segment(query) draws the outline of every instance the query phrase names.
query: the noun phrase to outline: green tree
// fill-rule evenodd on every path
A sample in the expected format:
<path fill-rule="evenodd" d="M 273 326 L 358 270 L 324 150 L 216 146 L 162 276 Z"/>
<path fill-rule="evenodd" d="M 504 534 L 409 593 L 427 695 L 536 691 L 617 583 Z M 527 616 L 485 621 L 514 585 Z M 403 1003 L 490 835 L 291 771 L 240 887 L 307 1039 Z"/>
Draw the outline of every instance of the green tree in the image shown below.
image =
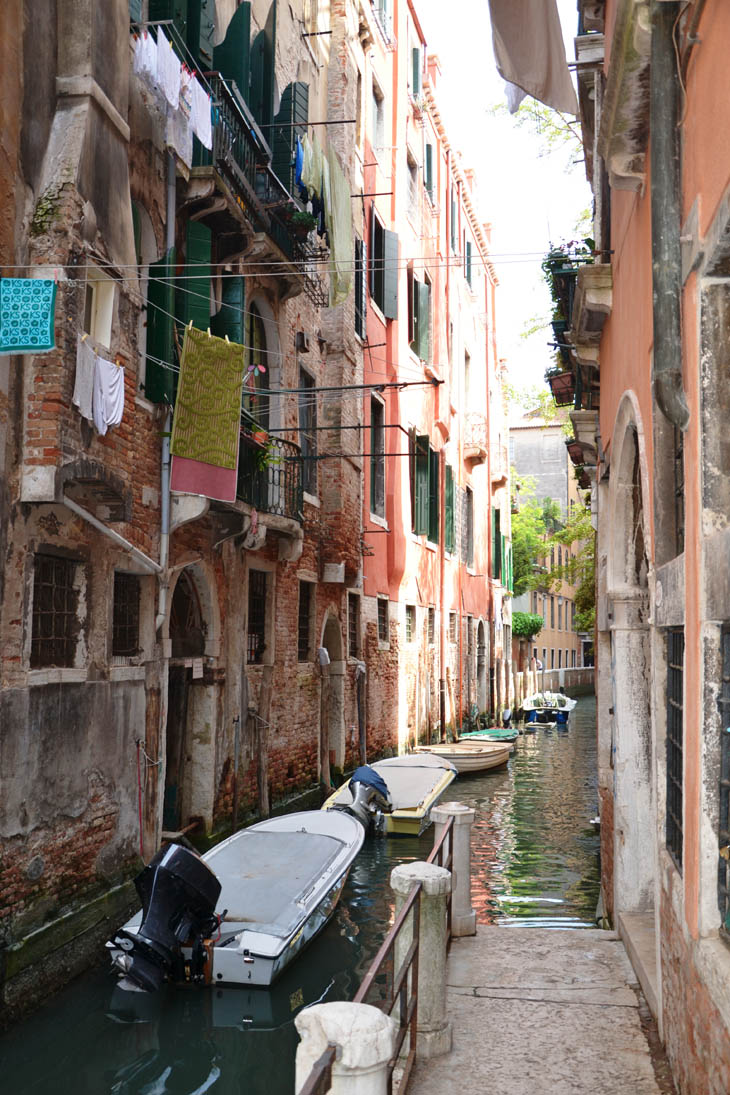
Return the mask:
<path fill-rule="evenodd" d="M 519 477 L 513 468 L 511 472 L 512 496 L 512 536 L 514 595 L 519 596 L 534 587 L 535 569 L 545 552 L 545 541 L 547 534 L 543 506 L 535 497 L 535 480 L 528 476 Z"/>
<path fill-rule="evenodd" d="M 544 618 L 537 614 L 518 612 L 513 612 L 512 619 L 512 634 L 517 637 L 529 640 L 539 633 L 544 625 Z"/>
<path fill-rule="evenodd" d="M 547 551 L 559 545 L 568 550 L 563 553 L 562 565 L 552 567 L 544 580 L 548 589 L 557 590 L 563 580 L 576 587 L 575 599 L 576 611 L 575 630 L 592 632 L 595 625 L 595 531 L 591 523 L 590 509 L 580 505 L 574 510 L 566 524 L 552 532 L 546 542 Z"/>

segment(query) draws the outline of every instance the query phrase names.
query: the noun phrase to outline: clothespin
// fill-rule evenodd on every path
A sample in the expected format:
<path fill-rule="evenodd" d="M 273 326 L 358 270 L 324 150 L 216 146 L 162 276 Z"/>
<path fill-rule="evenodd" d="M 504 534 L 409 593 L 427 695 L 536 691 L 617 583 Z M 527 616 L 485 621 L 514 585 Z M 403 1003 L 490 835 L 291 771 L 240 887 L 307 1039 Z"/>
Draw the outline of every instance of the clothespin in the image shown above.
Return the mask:
<path fill-rule="evenodd" d="M 81 343 L 85 342 L 88 337 L 89 337 L 87 332 L 84 332 L 81 338 Z"/>
<path fill-rule="evenodd" d="M 209 326 L 207 329 L 207 334 L 208 338 L 211 338 L 211 332 Z"/>
<path fill-rule="evenodd" d="M 188 324 L 187 329 L 188 331 L 192 330 L 193 323 L 191 318 Z"/>
<path fill-rule="evenodd" d="M 58 270 L 54 268 L 54 282 L 57 286 L 58 282 Z"/>
<path fill-rule="evenodd" d="M 227 334 L 225 336 L 225 340 L 227 344 L 230 344 L 229 338 Z"/>

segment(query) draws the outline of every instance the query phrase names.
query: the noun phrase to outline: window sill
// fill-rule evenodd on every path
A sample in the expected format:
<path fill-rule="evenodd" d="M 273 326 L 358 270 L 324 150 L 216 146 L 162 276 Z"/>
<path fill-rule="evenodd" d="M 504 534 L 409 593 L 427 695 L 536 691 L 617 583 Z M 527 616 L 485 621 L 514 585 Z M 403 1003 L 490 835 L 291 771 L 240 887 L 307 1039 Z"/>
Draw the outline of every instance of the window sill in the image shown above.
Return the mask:
<path fill-rule="evenodd" d="M 144 680 L 146 675 L 146 670 L 144 666 L 136 665 L 132 665 L 124 666 L 118 665 L 110 667 L 109 674 L 110 681 L 125 681 Z"/>
<path fill-rule="evenodd" d="M 87 681 L 87 672 L 86 668 L 66 667 L 51 667 L 43 669 L 33 669 L 28 672 L 28 686 L 68 683 L 81 683 Z"/>
<path fill-rule="evenodd" d="M 425 547 L 429 550 L 433 552 L 438 552 L 438 544 L 432 541 L 426 540 L 425 543 Z"/>
<path fill-rule="evenodd" d="M 303 501 L 317 508 L 321 508 L 321 503 L 319 497 L 308 493 L 309 492 L 303 491 Z"/>
<path fill-rule="evenodd" d="M 369 295 L 368 299 L 372 311 L 377 319 L 384 325 L 388 324 L 388 320 L 377 303 L 372 296 Z"/>
<path fill-rule="evenodd" d="M 390 642 L 385 640 L 378 639 L 378 651 L 390 651 Z"/>
<path fill-rule="evenodd" d="M 369 517 L 372 522 L 379 527 L 389 532 L 390 530 L 389 525 L 387 519 L 371 512 L 370 511 Z"/>

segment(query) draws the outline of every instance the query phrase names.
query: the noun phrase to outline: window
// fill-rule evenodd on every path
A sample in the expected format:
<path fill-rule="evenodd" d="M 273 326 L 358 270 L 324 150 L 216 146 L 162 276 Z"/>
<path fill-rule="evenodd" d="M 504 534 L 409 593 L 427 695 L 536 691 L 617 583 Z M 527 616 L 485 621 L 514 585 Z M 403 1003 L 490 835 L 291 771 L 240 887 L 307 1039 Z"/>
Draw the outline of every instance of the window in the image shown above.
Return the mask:
<path fill-rule="evenodd" d="M 114 581 L 112 631 L 112 656 L 134 657 L 139 651 L 140 578 L 136 575 L 115 571 Z"/>
<path fill-rule="evenodd" d="M 301 580 L 299 584 L 298 636 L 298 661 L 303 662 L 310 660 L 311 654 L 311 627 L 313 619 L 314 584 L 308 581 Z"/>
<path fill-rule="evenodd" d="M 315 497 L 318 491 L 317 460 L 317 398 L 315 392 L 315 380 L 306 370 L 299 368 L 299 388 L 302 389 L 299 394 L 299 440 L 302 462 L 302 490 Z"/>
<path fill-rule="evenodd" d="M 430 448 L 428 435 L 414 435 L 414 453 L 411 465 L 411 475 L 413 530 L 417 535 L 426 535 L 430 542 L 438 543 L 439 535 L 439 452 Z"/>
<path fill-rule="evenodd" d="M 114 302 L 114 280 L 98 267 L 90 267 L 87 272 L 87 278 L 84 303 L 84 331 L 88 333 L 95 342 L 107 348 L 111 346 L 112 325 Z"/>
<path fill-rule="evenodd" d="M 464 358 L 464 391 L 465 407 L 469 409 L 471 378 L 471 361 L 470 354 L 465 351 Z"/>
<path fill-rule="evenodd" d="M 78 628 L 77 610 L 79 593 L 77 588 L 78 564 L 75 560 L 53 555 L 37 553 L 34 560 L 34 576 L 30 668 L 57 667 L 70 667 L 74 665 L 77 644 Z"/>
<path fill-rule="evenodd" d="M 391 38 L 392 18 L 392 0 L 372 0 L 375 17 L 386 41 L 390 42 Z"/>
<path fill-rule="evenodd" d="M 431 358 L 431 285 L 426 281 L 420 281 L 416 278 L 412 266 L 408 271 L 409 332 L 409 342 L 411 350 L 423 361 L 430 362 Z"/>
<path fill-rule="evenodd" d="M 472 287 L 472 243 L 465 238 L 464 261 L 464 267 L 466 280 L 470 287 Z"/>
<path fill-rule="evenodd" d="M 555 652 L 554 648 L 551 648 L 550 653 L 550 667 L 552 670 L 555 666 Z"/>
<path fill-rule="evenodd" d="M 466 626 L 466 630 L 467 640 L 466 644 L 467 648 L 467 655 L 471 656 L 473 653 L 473 617 L 467 615 Z"/>
<path fill-rule="evenodd" d="M 569 666 L 569 656 L 570 652 L 567 648 L 565 651 L 565 661 L 564 663 L 566 668 L 570 667 Z"/>
<path fill-rule="evenodd" d="M 464 508 L 464 527 L 463 548 L 462 559 L 468 566 L 473 567 L 474 561 L 474 516 L 473 493 L 469 487 L 466 487 L 463 498 Z"/>
<path fill-rule="evenodd" d="M 543 647 L 542 652 L 542 663 L 543 667 L 547 667 L 547 649 Z"/>
<path fill-rule="evenodd" d="M 683 848 L 683 679 L 684 633 L 682 629 L 670 629 L 667 636 L 667 689 L 666 784 L 666 846 L 676 865 L 681 871 Z"/>
<path fill-rule="evenodd" d="M 376 396 L 371 396 L 370 462 L 370 512 L 382 518 L 385 516 L 385 406 Z"/>
<path fill-rule="evenodd" d="M 424 181 L 424 185 L 430 201 L 433 203 L 434 199 L 434 181 L 433 156 L 434 146 L 428 141 L 425 146 Z"/>
<path fill-rule="evenodd" d="M 420 46 L 413 46 L 411 49 L 411 69 L 409 83 L 411 96 L 416 100 L 420 99 L 421 91 L 421 64 L 422 52 Z"/>
<path fill-rule="evenodd" d="M 563 601 L 562 597 L 558 597 L 558 630 L 562 630 L 563 614 Z"/>
<path fill-rule="evenodd" d="M 378 219 L 372 206 L 371 213 L 370 268 L 370 292 L 372 299 L 386 318 L 396 319 L 398 314 L 398 260 L 399 250 L 397 234 L 384 228 Z"/>
<path fill-rule="evenodd" d="M 558 651 L 558 668 L 562 668 L 562 651 L 560 648 Z"/>
<path fill-rule="evenodd" d="M 457 642 L 457 612 L 449 612 L 449 642 L 453 643 Z"/>
<path fill-rule="evenodd" d="M 456 191 L 453 185 L 450 188 L 450 237 L 451 251 L 456 252 L 456 242 L 458 237 L 457 230 L 457 212 Z"/>
<path fill-rule="evenodd" d="M 718 703 L 720 714 L 720 770 L 718 838 L 719 842 L 718 875 L 718 898 L 722 921 L 722 936 L 726 942 L 730 942 L 730 858 L 727 858 L 730 845 L 730 734 L 727 729 L 730 725 L 730 627 L 726 626 L 722 629 L 721 638 L 722 672 L 720 693 Z"/>
<path fill-rule="evenodd" d="M 428 612 L 428 616 L 427 625 L 428 629 L 427 634 L 427 642 L 432 645 L 435 643 L 435 607 L 429 605 Z"/>
<path fill-rule="evenodd" d="M 454 503 L 455 487 L 454 483 L 453 470 L 450 465 L 445 465 L 445 550 L 450 553 L 454 553 L 456 544 L 455 523 L 455 508 Z"/>
<path fill-rule="evenodd" d="M 405 634 L 406 642 L 412 642 L 415 640 L 416 624 L 416 610 L 415 605 L 406 605 L 405 612 Z"/>
<path fill-rule="evenodd" d="M 352 658 L 356 658 L 359 656 L 360 644 L 360 599 L 358 595 L 353 593 L 348 593 L 348 655 Z"/>
<path fill-rule="evenodd" d="M 408 184 L 408 202 L 407 207 L 408 215 L 413 223 L 417 223 L 419 211 L 419 190 L 418 167 L 415 159 L 408 149 L 407 156 Z"/>
<path fill-rule="evenodd" d="M 555 626 L 555 597 L 551 595 L 550 600 L 550 626 L 552 630 Z"/>
<path fill-rule="evenodd" d="M 267 572 L 251 569 L 248 575 L 249 590 L 248 597 L 247 658 L 248 664 L 262 664 L 266 644 L 266 608 L 267 586 Z"/>
<path fill-rule="evenodd" d="M 377 84 L 373 80 L 372 93 L 372 131 L 373 147 L 375 152 L 382 151 L 385 146 L 385 117 L 384 96 Z"/>
<path fill-rule="evenodd" d="M 377 616 L 378 638 L 381 642 L 389 642 L 389 600 L 384 597 L 379 597 L 377 601 Z"/>
<path fill-rule="evenodd" d="M 537 595 L 534 591 L 531 596 L 532 610 L 532 614 L 537 614 L 538 610 L 538 600 Z"/>
<path fill-rule="evenodd" d="M 355 331 L 357 335 L 364 339 L 366 338 L 367 294 L 367 281 L 366 277 L 367 263 L 367 249 L 365 241 L 356 238 L 355 243 Z"/>
<path fill-rule="evenodd" d="M 492 510 L 492 577 L 496 579 L 501 579 L 502 575 L 502 547 L 501 524 L 501 513 L 500 509 L 493 507 Z"/>
<path fill-rule="evenodd" d="M 259 389 L 268 389 L 270 385 L 269 373 L 256 370 L 256 366 L 264 365 L 268 371 L 268 358 L 265 329 L 262 317 L 255 304 L 250 304 L 248 310 L 244 335 L 245 343 L 244 363 L 246 377 L 243 389 L 243 409 L 263 431 L 269 429 L 269 395 L 259 393 Z"/>

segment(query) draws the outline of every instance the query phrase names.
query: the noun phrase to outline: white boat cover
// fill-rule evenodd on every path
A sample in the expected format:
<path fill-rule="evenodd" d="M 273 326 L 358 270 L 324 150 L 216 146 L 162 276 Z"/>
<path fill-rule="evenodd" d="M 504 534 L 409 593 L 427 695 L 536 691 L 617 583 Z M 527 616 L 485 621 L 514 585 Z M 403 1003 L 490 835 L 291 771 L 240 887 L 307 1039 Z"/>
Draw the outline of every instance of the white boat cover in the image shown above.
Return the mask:
<path fill-rule="evenodd" d="M 304 896 L 309 893 L 342 849 L 343 842 L 331 836 L 297 831 L 250 831 L 241 832 L 233 844 L 226 842 L 206 855 L 205 860 L 221 881 L 222 889 L 217 906 L 217 912 L 227 911 L 224 921 L 245 924 L 250 930 L 268 933 L 280 938 L 288 936 L 302 918 Z"/>
<path fill-rule="evenodd" d="M 456 771 L 455 767 L 447 760 L 430 754 L 415 754 L 401 757 L 395 757 L 376 762 L 370 766 L 381 775 L 388 787 L 394 810 L 405 809 L 418 809 L 428 797 L 447 771 Z M 348 782 L 340 791 L 334 801 L 339 805 L 346 805 L 353 801 Z"/>

